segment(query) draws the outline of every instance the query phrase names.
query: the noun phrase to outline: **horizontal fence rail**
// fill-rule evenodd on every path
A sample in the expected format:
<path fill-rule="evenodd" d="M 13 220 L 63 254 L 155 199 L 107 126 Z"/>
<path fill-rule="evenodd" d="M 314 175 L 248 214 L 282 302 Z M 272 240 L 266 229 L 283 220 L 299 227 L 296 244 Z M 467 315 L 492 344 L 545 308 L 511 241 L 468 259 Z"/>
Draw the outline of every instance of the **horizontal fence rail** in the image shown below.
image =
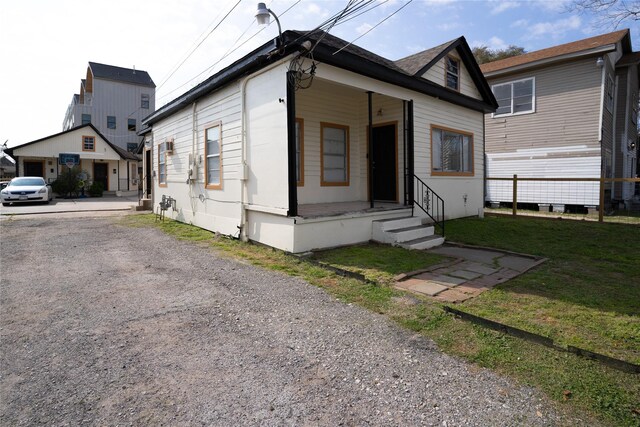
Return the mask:
<path fill-rule="evenodd" d="M 512 203 L 512 215 L 517 215 L 518 203 L 531 203 L 541 205 L 580 205 L 598 209 L 598 218 L 601 223 L 604 217 L 606 201 L 605 196 L 607 190 L 623 192 L 633 195 L 637 195 L 640 178 L 601 178 L 535 177 L 520 177 L 516 174 L 511 177 L 485 177 L 486 193 L 486 200 L 492 202 L 503 202 Z M 615 183 L 628 184 L 636 184 L 614 189 Z"/>

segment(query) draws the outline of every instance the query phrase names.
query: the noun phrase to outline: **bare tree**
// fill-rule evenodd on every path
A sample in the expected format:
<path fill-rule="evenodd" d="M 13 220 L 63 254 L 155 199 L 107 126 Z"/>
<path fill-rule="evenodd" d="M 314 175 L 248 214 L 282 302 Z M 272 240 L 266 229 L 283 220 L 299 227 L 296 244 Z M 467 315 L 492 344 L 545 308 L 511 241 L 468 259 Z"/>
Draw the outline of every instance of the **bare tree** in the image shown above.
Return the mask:
<path fill-rule="evenodd" d="M 619 27 L 623 22 L 632 21 L 640 21 L 640 0 L 573 0 L 568 6 L 568 11 L 572 12 L 587 13 L 592 13 L 599 17 L 598 23 L 614 28 Z"/>

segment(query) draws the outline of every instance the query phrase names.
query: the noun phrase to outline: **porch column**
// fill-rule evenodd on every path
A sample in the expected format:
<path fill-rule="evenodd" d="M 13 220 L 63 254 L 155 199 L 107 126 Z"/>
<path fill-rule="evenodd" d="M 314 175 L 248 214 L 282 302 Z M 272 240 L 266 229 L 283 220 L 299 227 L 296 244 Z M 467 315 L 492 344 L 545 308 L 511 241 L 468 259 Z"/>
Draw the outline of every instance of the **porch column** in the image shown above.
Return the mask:
<path fill-rule="evenodd" d="M 369 190 L 370 208 L 374 207 L 373 175 L 374 168 L 373 163 L 373 143 L 372 110 L 372 91 L 367 91 L 368 99 L 368 133 L 367 131 L 368 139 L 368 178 L 369 184 L 368 186 Z"/>
<path fill-rule="evenodd" d="M 407 107 L 407 154 L 408 172 L 407 189 L 409 197 L 409 202 L 413 207 L 414 201 L 414 177 L 415 173 L 414 166 L 414 121 L 413 100 L 409 100 Z"/>
<path fill-rule="evenodd" d="M 295 80 L 295 71 L 287 71 L 287 87 L 286 91 L 287 101 L 287 112 L 288 164 L 288 199 L 289 209 L 287 213 L 288 216 L 297 216 L 297 196 L 296 157 L 296 131 L 295 90 L 294 84 Z"/>

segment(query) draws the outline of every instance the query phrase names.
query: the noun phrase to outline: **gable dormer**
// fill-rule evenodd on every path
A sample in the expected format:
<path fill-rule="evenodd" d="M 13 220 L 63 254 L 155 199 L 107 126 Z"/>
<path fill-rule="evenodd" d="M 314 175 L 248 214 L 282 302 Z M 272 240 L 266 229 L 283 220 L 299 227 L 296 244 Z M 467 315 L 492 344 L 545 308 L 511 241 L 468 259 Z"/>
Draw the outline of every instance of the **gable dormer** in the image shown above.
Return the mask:
<path fill-rule="evenodd" d="M 491 91 L 479 68 L 477 63 L 464 37 L 459 38 L 435 47 L 399 60 L 394 63 L 413 76 L 427 80 L 454 92 L 476 99 L 484 99 Z"/>

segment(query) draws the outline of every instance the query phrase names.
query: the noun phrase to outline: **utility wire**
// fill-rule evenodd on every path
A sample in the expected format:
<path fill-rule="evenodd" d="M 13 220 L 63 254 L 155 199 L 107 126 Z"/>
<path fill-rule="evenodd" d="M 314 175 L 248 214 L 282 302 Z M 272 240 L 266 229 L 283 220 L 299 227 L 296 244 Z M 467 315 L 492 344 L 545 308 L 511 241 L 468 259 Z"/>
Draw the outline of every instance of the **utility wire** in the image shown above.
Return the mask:
<path fill-rule="evenodd" d="M 184 83 L 168 92 L 159 99 L 165 99 L 171 94 L 177 91 L 197 79 L 211 70 L 230 55 L 236 50 L 240 48 L 250 41 L 272 24 L 274 22 L 270 22 L 266 27 L 263 27 L 246 40 L 236 47 L 236 45 L 240 40 L 255 23 L 255 19 L 240 36 L 236 40 L 223 56 L 210 66 L 205 69 Z M 293 8 L 301 2 L 301 0 L 298 0 L 284 11 L 280 16 L 283 16 Z"/>
<path fill-rule="evenodd" d="M 226 19 L 233 11 L 240 4 L 241 0 L 238 0 L 235 4 L 216 26 L 210 31 L 204 39 L 200 41 L 197 45 L 177 67 L 171 73 L 156 89 L 161 88 L 177 71 L 186 61 L 202 44 Z"/>
<path fill-rule="evenodd" d="M 335 52 L 332 54 L 334 55 L 340 52 L 373 30 L 399 12 L 413 1 L 414 0 L 409 0 L 408 2 L 401 6 L 401 7 L 378 23 L 374 26 L 361 35 L 350 42 L 346 45 L 339 49 Z"/>

